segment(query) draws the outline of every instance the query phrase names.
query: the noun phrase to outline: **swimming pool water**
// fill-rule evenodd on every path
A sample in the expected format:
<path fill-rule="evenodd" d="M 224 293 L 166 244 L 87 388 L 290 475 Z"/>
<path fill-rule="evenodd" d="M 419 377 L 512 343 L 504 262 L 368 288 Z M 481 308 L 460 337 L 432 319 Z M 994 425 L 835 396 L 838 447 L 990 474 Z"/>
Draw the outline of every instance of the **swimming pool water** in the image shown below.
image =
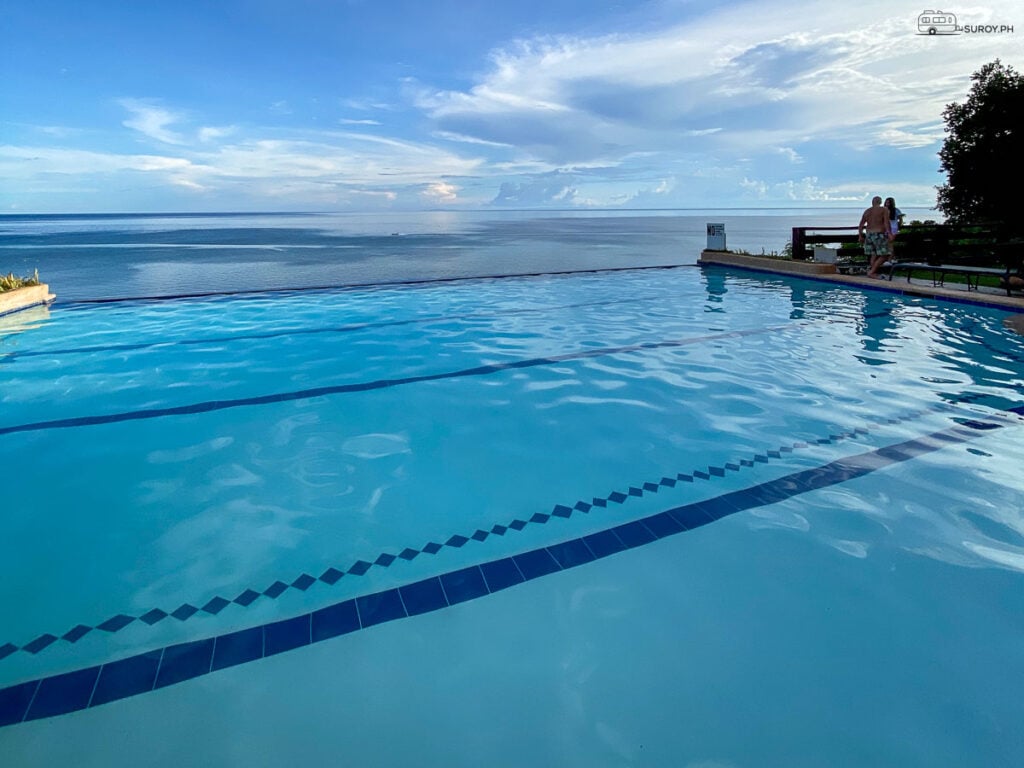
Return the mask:
<path fill-rule="evenodd" d="M 354 290 L 256 294 L 214 299 L 69 305 L 0 340 L 0 464 L 5 468 L 0 687 L 1 716 L 0 745 L 22 764 L 109 764 L 114 755 L 146 755 L 148 764 L 180 764 L 183 751 L 196 748 L 210 764 L 281 765 L 333 755 L 374 764 L 493 764 L 668 765 L 994 765 L 1021 754 L 1014 724 L 1024 710 L 1008 680 L 1022 678 L 1024 534 L 1019 481 L 1023 346 L 994 310 L 715 269 L 677 268 Z"/>

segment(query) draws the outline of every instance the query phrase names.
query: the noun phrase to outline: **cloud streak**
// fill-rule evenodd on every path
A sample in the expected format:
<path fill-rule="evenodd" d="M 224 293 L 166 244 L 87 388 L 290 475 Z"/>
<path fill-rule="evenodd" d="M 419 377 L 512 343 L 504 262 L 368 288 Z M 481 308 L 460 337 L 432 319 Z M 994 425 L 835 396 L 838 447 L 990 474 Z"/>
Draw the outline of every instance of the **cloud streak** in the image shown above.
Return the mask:
<path fill-rule="evenodd" d="M 185 137 L 167 127 L 182 120 L 180 115 L 142 100 L 132 99 L 123 99 L 120 103 L 130 114 L 129 118 L 124 121 L 123 125 L 159 142 L 174 145 L 181 145 L 185 143 Z"/>

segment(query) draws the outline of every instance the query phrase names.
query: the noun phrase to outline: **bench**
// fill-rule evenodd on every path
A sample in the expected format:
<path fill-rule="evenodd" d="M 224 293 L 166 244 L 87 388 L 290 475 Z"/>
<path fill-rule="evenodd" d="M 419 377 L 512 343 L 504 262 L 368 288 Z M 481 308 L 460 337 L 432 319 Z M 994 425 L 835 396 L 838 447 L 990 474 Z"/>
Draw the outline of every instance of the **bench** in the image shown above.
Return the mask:
<path fill-rule="evenodd" d="M 987 267 L 952 264 L 932 264 L 924 262 L 887 262 L 890 282 L 897 271 L 906 271 L 908 283 L 914 271 L 927 271 L 931 273 L 933 286 L 942 287 L 947 274 L 956 274 L 965 277 L 968 291 L 978 289 L 980 277 L 985 276 L 1001 277 L 1009 297 L 1011 290 L 1020 290 L 1011 287 L 1010 277 L 1016 270 L 1010 265 L 1003 267 Z"/>
<path fill-rule="evenodd" d="M 891 281 L 896 272 L 906 272 L 908 283 L 915 271 L 930 273 L 933 286 L 943 286 L 947 275 L 956 275 L 964 277 L 968 291 L 978 291 L 981 277 L 1001 277 L 1008 296 L 1020 287 L 1011 286 L 1010 276 L 1020 274 L 1023 245 L 995 228 L 976 225 L 931 225 L 907 226 L 897 235 L 893 259 L 884 266 L 890 271 L 888 276 Z"/>

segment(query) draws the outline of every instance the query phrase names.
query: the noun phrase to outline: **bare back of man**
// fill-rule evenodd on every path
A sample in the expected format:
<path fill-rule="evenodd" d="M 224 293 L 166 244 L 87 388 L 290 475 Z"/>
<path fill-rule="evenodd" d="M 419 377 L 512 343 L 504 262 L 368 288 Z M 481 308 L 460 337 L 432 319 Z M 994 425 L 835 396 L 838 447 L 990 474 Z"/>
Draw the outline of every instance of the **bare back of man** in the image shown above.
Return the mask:
<path fill-rule="evenodd" d="M 870 277 L 879 277 L 878 270 L 890 255 L 890 242 L 893 236 L 890 228 L 888 210 L 883 206 L 881 197 L 875 196 L 872 201 L 872 206 L 864 211 L 858 229 L 858 239 L 863 245 L 865 254 L 869 259 L 869 266 L 867 274 Z"/>

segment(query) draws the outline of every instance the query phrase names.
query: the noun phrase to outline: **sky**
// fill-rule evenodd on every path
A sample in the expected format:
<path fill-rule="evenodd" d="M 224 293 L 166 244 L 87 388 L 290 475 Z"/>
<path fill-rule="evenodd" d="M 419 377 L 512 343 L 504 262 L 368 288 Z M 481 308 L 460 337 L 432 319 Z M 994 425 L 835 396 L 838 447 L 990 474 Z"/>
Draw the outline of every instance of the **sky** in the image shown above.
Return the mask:
<path fill-rule="evenodd" d="M 10 0 L 0 16 L 0 213 L 284 211 L 398 211 L 452 209 L 636 209 L 861 206 L 877 193 L 906 206 L 934 206 L 945 105 L 966 99 L 973 72 L 994 59 L 1024 72 L 1024 11 L 1016 1 L 948 5 L 961 26 L 995 30 L 931 36 L 917 32 L 922 4 L 871 0 L 850 4 L 765 0 L 757 2 L 666 0 L 166 0 Z"/>

